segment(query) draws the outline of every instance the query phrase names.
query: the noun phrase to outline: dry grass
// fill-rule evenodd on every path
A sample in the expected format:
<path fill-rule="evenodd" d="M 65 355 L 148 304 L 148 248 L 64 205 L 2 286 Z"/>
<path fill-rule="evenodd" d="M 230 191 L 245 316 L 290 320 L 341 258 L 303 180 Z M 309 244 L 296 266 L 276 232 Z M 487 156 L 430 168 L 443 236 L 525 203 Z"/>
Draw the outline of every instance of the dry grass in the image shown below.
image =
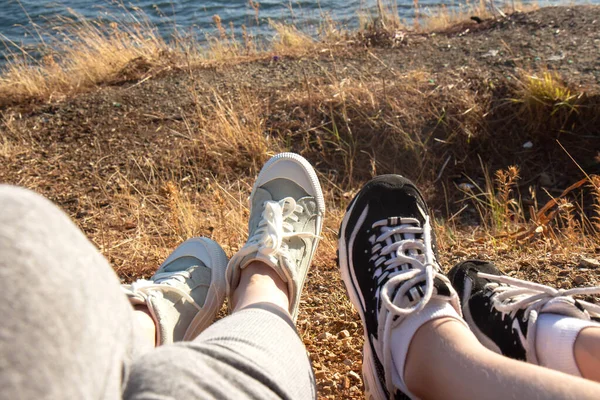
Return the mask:
<path fill-rule="evenodd" d="M 335 169 L 339 174 L 335 182 L 344 191 L 352 190 L 357 184 L 378 174 L 401 172 L 420 182 L 433 180 L 437 172 L 433 165 L 438 163 L 439 158 L 429 156 L 432 148 L 440 148 L 449 143 L 455 148 L 479 132 L 485 105 L 479 98 L 478 102 L 462 81 L 456 86 L 448 86 L 441 82 L 433 82 L 431 74 L 420 69 L 404 73 L 398 73 L 388 81 L 374 81 L 367 78 L 359 79 L 333 74 L 323 80 L 289 91 L 276 100 L 276 106 L 292 111 L 291 119 L 274 123 L 273 128 L 281 132 L 295 132 L 292 136 L 292 143 L 301 144 L 305 154 Z"/>
<path fill-rule="evenodd" d="M 573 122 L 585 100 L 583 92 L 573 91 L 566 86 L 557 73 L 543 70 L 539 72 L 528 72 L 522 71 L 518 80 L 517 97 L 512 100 L 522 106 L 520 112 L 523 120 L 533 129 L 545 128 L 560 131 L 565 130 L 568 124 Z"/>
<path fill-rule="evenodd" d="M 272 42 L 262 46 L 242 25 L 242 37 L 236 37 L 232 26 L 224 27 L 218 14 L 213 17 L 216 34 L 207 36 L 205 44 L 198 43 L 195 39 L 175 33 L 176 40 L 167 44 L 158 34 L 145 15 L 129 13 L 123 16 L 121 21 L 108 24 L 89 20 L 73 12 L 73 17 L 60 19 L 61 27 L 39 34 L 51 37 L 45 40 L 40 38 L 40 52 L 46 55 L 39 60 L 15 44 L 8 62 L 0 73 L 0 104 L 10 104 L 31 100 L 54 101 L 93 89 L 99 85 L 132 80 L 143 80 L 173 68 L 192 68 L 210 62 L 237 62 L 251 58 L 267 57 L 272 53 L 296 56 L 309 53 L 318 46 L 345 43 L 350 35 L 334 23 L 330 17 L 324 15 L 317 34 L 321 40 L 317 41 L 294 26 L 272 21 L 269 24 L 274 33 Z M 394 32 L 402 27 L 395 1 L 378 1 L 376 15 L 368 17 L 367 29 Z M 486 7 L 482 3 L 475 8 L 468 6 L 466 10 L 451 11 L 444 9 L 426 17 L 424 25 L 427 30 L 445 28 L 469 16 L 476 10 L 482 10 Z M 418 1 L 414 4 L 418 11 Z"/>
<path fill-rule="evenodd" d="M 0 156 L 8 160 L 18 156 L 27 154 L 32 146 L 30 136 L 27 132 L 21 129 L 15 115 L 9 114 L 2 114 L 0 124 L 1 130 L 3 133 L 0 137 Z"/>
<path fill-rule="evenodd" d="M 590 180 L 594 201 L 594 206 L 593 206 L 596 215 L 591 218 L 592 224 L 596 232 L 600 232 L 600 176 L 592 176 Z"/>
<path fill-rule="evenodd" d="M 248 215 L 247 199 L 256 173 L 271 154 L 286 149 L 299 149 L 317 164 L 327 200 L 327 215 L 321 243 L 310 273 L 302 300 L 298 329 L 311 357 L 321 398 L 340 399 L 363 398 L 363 385 L 361 380 L 362 332 L 360 321 L 344 292 L 335 263 L 337 230 L 347 204 L 365 179 L 395 166 L 420 162 L 423 169 L 430 167 L 426 158 L 433 143 L 429 129 L 415 129 L 436 120 L 456 136 L 446 135 L 447 140 L 460 140 L 453 124 L 466 123 L 473 99 L 467 99 L 454 110 L 446 110 L 443 119 L 434 105 L 448 98 L 449 93 L 430 85 L 429 75 L 421 72 L 398 79 L 396 85 L 331 77 L 329 81 L 312 82 L 309 89 L 281 93 L 268 108 L 260 94 L 211 92 L 204 97 L 194 88 L 197 108 L 180 123 L 188 128 L 184 135 L 170 136 L 168 148 L 127 149 L 126 167 L 120 167 L 122 161 L 107 149 L 96 156 L 110 163 L 109 173 L 99 169 L 90 181 L 62 183 L 58 177 L 47 194 L 53 197 L 69 191 L 80 202 L 69 212 L 110 260 L 123 280 L 149 276 L 176 245 L 191 236 L 201 235 L 217 240 L 230 257 L 245 243 Z M 496 260 L 506 273 L 568 288 L 576 277 L 584 276 L 588 285 L 596 282 L 593 273 L 585 274 L 574 268 L 562 269 L 553 265 L 577 265 L 578 257 L 598 245 L 599 234 L 590 232 L 588 223 L 582 223 L 572 199 L 563 196 L 553 209 L 560 210 L 545 222 L 525 215 L 517 186 L 519 173 L 514 167 L 503 171 L 490 171 L 482 193 L 466 195 L 466 201 L 478 212 L 479 226 L 471 231 L 456 218 L 446 221 L 438 218 L 437 231 L 444 267 L 469 256 Z M 60 175 L 67 176 L 85 167 L 90 161 L 86 158 Z M 271 111 L 292 116 L 286 124 L 270 119 Z M 40 161 L 33 155 L 26 171 L 35 176 Z M 27 185 L 44 193 L 47 181 Z M 75 145 L 56 150 L 56 155 L 73 153 Z M 430 114 L 415 117 L 416 108 L 432 110 Z M 24 132 L 19 121 L 12 121 L 15 132 Z M 595 185 L 595 201 L 600 205 L 600 196 Z M 407 159 L 394 160 L 401 152 Z M 589 219 L 598 223 L 598 213 Z M 90 187 L 98 187 L 94 194 L 90 194 Z"/>
<path fill-rule="evenodd" d="M 168 48 L 151 24 L 141 16 L 128 25 L 114 23 L 107 25 L 100 25 L 75 14 L 73 18 L 62 20 L 64 28 L 54 33 L 52 42 L 41 50 L 47 54 L 40 60 L 36 60 L 23 49 L 11 55 L 0 76 L 0 97 L 20 101 L 27 99 L 46 100 L 54 100 L 87 90 L 103 83 L 136 78 L 169 64 Z"/>
<path fill-rule="evenodd" d="M 294 27 L 275 22 L 271 23 L 276 35 L 270 47 L 262 49 L 245 27 L 241 38 L 236 37 L 232 26 L 227 29 L 222 25 L 220 17 L 216 15 L 213 20 L 218 34 L 206 37 L 206 45 L 199 43 L 192 38 L 176 35 L 177 39 L 168 45 L 159 35 L 144 14 L 125 14 L 125 21 L 107 24 L 89 20 L 73 12 L 73 17 L 59 19 L 61 25 L 55 29 L 41 34 L 50 36 L 50 40 L 40 39 L 40 50 L 45 56 L 38 60 L 16 44 L 9 55 L 9 60 L 0 73 L 0 105 L 22 102 L 28 100 L 57 101 L 81 92 L 88 91 L 100 85 L 132 80 L 143 80 L 173 68 L 192 68 L 207 62 L 234 62 L 252 57 L 267 56 L 267 50 L 276 50 L 282 54 L 295 54 L 300 50 L 305 52 L 314 47 L 314 41 Z M 324 24 L 323 33 L 331 36 L 334 30 L 326 27 L 334 25 Z"/>
<path fill-rule="evenodd" d="M 278 22 L 270 21 L 270 25 L 275 32 L 275 36 L 272 42 L 273 50 L 278 53 L 284 52 L 290 49 L 296 50 L 309 51 L 314 47 L 315 43 L 311 37 L 300 31 L 294 26 Z"/>
<path fill-rule="evenodd" d="M 523 210 L 521 199 L 515 196 L 515 188 L 519 178 L 519 169 L 515 166 L 511 166 L 505 170 L 499 170 L 495 171 L 493 180 L 486 167 L 482 165 L 483 173 L 485 180 L 485 186 L 481 187 L 475 181 L 471 180 L 472 184 L 467 186 L 462 190 L 465 195 L 464 201 L 470 202 L 476 210 L 483 230 L 494 236 L 495 235 L 510 234 L 516 231 L 526 220 Z"/>
<path fill-rule="evenodd" d="M 449 7 L 443 4 L 438 8 L 432 10 L 428 9 L 420 10 L 419 14 L 421 18 L 416 20 L 417 28 L 422 31 L 429 32 L 441 31 L 458 24 L 468 21 L 473 17 L 477 17 L 481 19 L 497 18 L 510 13 L 519 12 L 527 12 L 539 9 L 539 5 L 537 1 L 531 2 L 524 4 L 519 1 L 505 2 L 499 5 L 491 1 L 481 0 L 472 2 L 467 0 L 464 4 L 460 4 L 453 7 Z"/>
<path fill-rule="evenodd" d="M 282 149 L 277 139 L 272 137 L 267 130 L 263 112 L 267 108 L 262 100 L 248 92 L 237 93 L 233 96 L 224 98 L 214 90 L 212 95 L 204 101 L 194 92 L 197 104 L 206 104 L 205 109 L 197 107 L 197 118 L 201 139 L 198 143 L 202 146 L 208 157 L 218 166 L 216 170 L 225 171 L 232 167 L 257 172 L 268 158 Z"/>
<path fill-rule="evenodd" d="M 9 158 L 13 154 L 14 150 L 14 144 L 7 137 L 3 136 L 1 137 L 0 138 L 0 157 Z"/>

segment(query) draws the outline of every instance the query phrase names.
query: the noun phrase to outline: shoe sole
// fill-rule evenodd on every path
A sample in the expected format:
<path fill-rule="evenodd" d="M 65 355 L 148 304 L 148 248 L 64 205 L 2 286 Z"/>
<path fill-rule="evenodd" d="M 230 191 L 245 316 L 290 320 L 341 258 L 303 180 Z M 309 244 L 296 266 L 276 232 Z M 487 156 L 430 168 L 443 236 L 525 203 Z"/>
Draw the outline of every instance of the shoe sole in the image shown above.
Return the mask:
<path fill-rule="evenodd" d="M 348 206 L 340 228 L 338 244 L 338 265 L 341 273 L 342 279 L 345 283 L 346 291 L 350 300 L 360 315 L 363 326 L 363 334 L 365 339 L 363 349 L 363 358 L 362 373 L 364 382 L 366 399 L 386 399 L 385 390 L 380 383 L 375 370 L 375 363 L 366 326 L 366 320 L 360 296 L 356 288 L 358 284 L 354 282 L 348 261 L 349 257 L 347 251 L 345 233 L 348 222 L 354 206 L 362 192 L 359 192 Z"/>
<path fill-rule="evenodd" d="M 211 270 L 211 283 L 204 303 L 201 311 L 192 320 L 182 340 L 192 340 L 188 335 L 195 336 L 211 325 L 224 302 L 226 289 L 225 272 L 228 260 L 226 254 L 218 243 L 210 239 L 203 237 L 195 237 L 185 241 L 175 249 L 161 265 L 166 265 L 176 259 L 187 256 L 191 256 L 204 262 Z M 199 248 L 205 249 L 210 260 L 205 260 L 205 255 Z"/>

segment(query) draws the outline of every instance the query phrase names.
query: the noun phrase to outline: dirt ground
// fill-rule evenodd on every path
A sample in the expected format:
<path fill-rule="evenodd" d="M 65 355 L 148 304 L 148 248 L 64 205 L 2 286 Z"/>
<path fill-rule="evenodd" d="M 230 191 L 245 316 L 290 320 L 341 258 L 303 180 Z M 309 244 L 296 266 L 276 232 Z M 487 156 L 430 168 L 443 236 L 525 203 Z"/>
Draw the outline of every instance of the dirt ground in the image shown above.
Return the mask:
<path fill-rule="evenodd" d="M 491 171 L 511 165 L 520 166 L 523 197 L 531 186 L 546 200 L 585 176 L 557 142 L 556 138 L 587 174 L 600 174 L 600 124 L 585 113 L 596 113 L 600 100 L 600 6 L 544 8 L 528 14 L 515 14 L 503 19 L 466 23 L 432 34 L 399 32 L 392 38 L 383 35 L 319 48 L 314 54 L 285 58 L 273 53 L 251 63 L 214 64 L 191 71 L 173 70 L 150 79 L 106 86 L 74 98 L 7 106 L 2 108 L 0 182 L 26 186 L 49 198 L 68 213 L 111 262 L 123 281 L 149 276 L 167 253 L 190 232 L 205 235 L 221 242 L 229 256 L 243 244 L 246 212 L 235 208 L 244 202 L 259 166 L 252 153 L 230 158 L 211 148 L 195 132 L 204 127 L 201 115 L 210 116 L 215 93 L 228 100 L 248 91 L 261 100 L 264 130 L 278 135 L 290 149 L 306 156 L 316 166 L 326 192 L 330 194 L 324 239 L 307 281 L 298 324 L 299 331 L 311 356 L 321 398 L 350 399 L 363 397 L 361 374 L 362 330 L 360 319 L 347 300 L 335 261 L 336 233 L 344 208 L 361 185 L 375 173 L 396 172 L 419 182 L 440 221 L 441 258 L 445 269 L 468 257 L 494 259 L 506 273 L 562 287 L 600 283 L 599 271 L 581 265 L 581 257 L 600 258 L 599 238 L 584 238 L 579 245 L 540 240 L 523 243 L 481 236 L 482 228 L 476 222 L 477 210 L 471 206 L 449 221 L 464 204 L 457 184 L 484 181 L 482 162 Z M 418 90 L 443 93 L 435 98 L 441 110 L 447 95 L 449 111 L 454 87 L 467 91 L 476 104 L 489 104 L 484 123 L 488 134 L 451 143 L 441 136 L 429 148 L 427 170 L 402 170 L 402 153 L 384 163 L 388 155 L 365 147 L 353 154 L 353 169 L 339 162 L 341 154 L 326 151 L 301 138 L 311 134 L 308 121 L 317 127 L 328 114 L 308 115 L 302 105 L 282 101 L 289 94 L 303 89 L 310 98 L 313 89 L 347 81 L 384 86 L 415 74 L 427 76 Z M 550 130 L 533 137 L 519 119 L 506 117 L 515 111 L 509 98 L 523 71 L 556 71 L 572 91 L 585 93 L 585 108 L 581 108 L 577 128 L 566 133 Z M 181 229 L 182 223 L 175 214 L 179 198 L 167 183 L 174 182 L 197 219 L 192 230 Z M 588 200 L 581 192 L 574 202 Z M 435 118 L 425 124 L 437 129 Z M 522 146 L 531 140 L 532 148 Z"/>

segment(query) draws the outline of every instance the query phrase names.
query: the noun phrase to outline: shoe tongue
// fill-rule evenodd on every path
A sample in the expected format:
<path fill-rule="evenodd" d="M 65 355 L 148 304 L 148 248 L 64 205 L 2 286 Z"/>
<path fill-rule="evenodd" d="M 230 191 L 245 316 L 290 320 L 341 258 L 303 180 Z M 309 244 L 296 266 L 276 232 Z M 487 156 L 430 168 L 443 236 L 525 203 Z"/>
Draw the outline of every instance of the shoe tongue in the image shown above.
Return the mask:
<path fill-rule="evenodd" d="M 578 308 L 575 304 L 574 300 L 572 301 L 565 297 L 558 297 L 548 301 L 545 305 L 541 308 L 540 313 L 550 313 L 562 315 L 572 317 L 579 318 L 586 317 L 584 312 Z"/>
<path fill-rule="evenodd" d="M 384 246 L 404 240 L 412 240 L 417 237 L 414 233 L 396 233 L 385 240 Z M 401 223 L 401 217 L 388 217 L 386 226 L 390 228 L 398 227 Z M 401 304 L 397 305 L 403 307 L 408 305 L 415 300 L 409 290 L 404 298 L 399 299 Z M 390 295 L 390 299 L 393 301 L 399 289 L 404 283 L 395 286 Z M 409 255 L 415 257 L 419 255 L 418 251 L 414 249 L 409 249 L 408 251 Z M 387 257 L 388 260 L 397 258 L 397 252 L 393 250 Z M 401 269 L 401 265 L 396 268 L 399 272 Z"/>
<path fill-rule="evenodd" d="M 255 191 L 252 198 L 252 204 L 249 205 L 250 209 L 263 210 L 264 202 L 273 200 L 271 194 L 266 190 L 259 187 Z M 262 211 L 251 214 L 249 222 L 249 227 L 251 232 L 255 230 L 258 226 L 262 218 Z"/>
<path fill-rule="evenodd" d="M 257 187 L 253 195 L 253 201 L 256 202 L 258 201 L 261 204 L 265 201 L 273 200 L 271 193 L 267 190 L 260 187 Z"/>

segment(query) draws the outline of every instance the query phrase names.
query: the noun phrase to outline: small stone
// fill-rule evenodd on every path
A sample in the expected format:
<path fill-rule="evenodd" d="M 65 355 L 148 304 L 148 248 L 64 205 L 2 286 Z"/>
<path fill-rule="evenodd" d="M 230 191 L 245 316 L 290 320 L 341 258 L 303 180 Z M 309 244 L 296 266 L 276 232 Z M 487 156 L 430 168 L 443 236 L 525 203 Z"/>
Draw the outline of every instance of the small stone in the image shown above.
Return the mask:
<path fill-rule="evenodd" d="M 348 373 L 348 377 L 355 380 L 359 382 L 361 382 L 361 378 L 357 373 L 353 371 L 349 371 Z"/>
<path fill-rule="evenodd" d="M 582 268 L 600 268 L 600 261 L 596 259 L 582 257 L 579 266 Z"/>
<path fill-rule="evenodd" d="M 524 143 L 522 147 L 525 149 L 529 149 L 533 148 L 533 143 L 530 141 L 528 141 Z"/>
<path fill-rule="evenodd" d="M 344 377 L 342 381 L 342 387 L 345 389 L 349 389 L 350 385 L 350 379 L 348 377 Z"/>
<path fill-rule="evenodd" d="M 324 332 L 317 336 L 317 339 L 322 340 L 328 340 L 333 336 L 332 334 L 328 332 Z"/>
<path fill-rule="evenodd" d="M 553 181 L 549 174 L 545 173 L 541 173 L 539 177 L 539 184 L 544 187 L 548 187 L 552 186 L 554 182 Z"/>
<path fill-rule="evenodd" d="M 583 276 L 578 275 L 576 276 L 575 276 L 573 280 L 574 284 L 579 285 L 585 284 L 586 280 Z"/>
<path fill-rule="evenodd" d="M 562 270 L 558 272 L 558 276 L 565 276 L 569 275 L 569 271 L 567 270 Z"/>
<path fill-rule="evenodd" d="M 326 372 L 324 370 L 320 370 L 320 371 L 315 372 L 315 378 L 318 379 L 324 379 L 326 375 Z"/>
<path fill-rule="evenodd" d="M 342 331 L 338 333 L 338 338 L 342 339 L 347 338 L 351 335 L 350 334 L 348 330 L 342 330 Z"/>
<path fill-rule="evenodd" d="M 342 362 L 344 365 L 351 366 L 353 365 L 353 361 L 349 359 L 344 359 Z"/>

